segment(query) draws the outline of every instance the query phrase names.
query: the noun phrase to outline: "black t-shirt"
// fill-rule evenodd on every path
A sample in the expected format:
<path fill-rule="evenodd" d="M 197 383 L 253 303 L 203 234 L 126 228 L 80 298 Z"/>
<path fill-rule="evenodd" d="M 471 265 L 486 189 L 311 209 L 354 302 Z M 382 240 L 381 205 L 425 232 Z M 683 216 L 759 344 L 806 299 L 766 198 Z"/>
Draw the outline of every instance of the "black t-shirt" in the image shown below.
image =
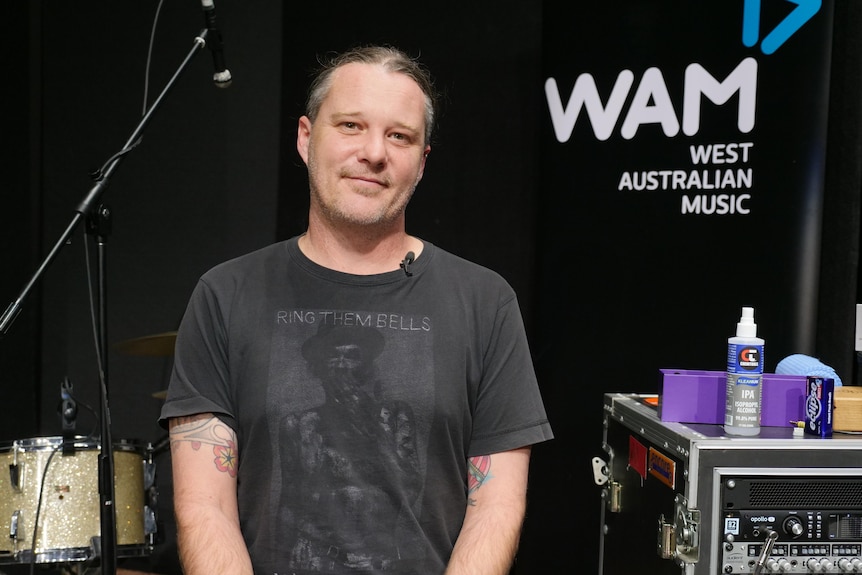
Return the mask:
<path fill-rule="evenodd" d="M 212 411 L 236 431 L 239 445 L 238 494 L 241 525 L 257 574 L 324 573 L 391 573 L 425 575 L 443 572 L 463 520 L 467 502 L 467 458 L 526 446 L 552 438 L 535 377 L 516 294 L 499 274 L 426 243 L 420 257 L 405 270 L 359 277 L 326 269 L 304 257 L 294 237 L 208 270 L 196 287 L 178 332 L 172 378 L 160 419 Z"/>

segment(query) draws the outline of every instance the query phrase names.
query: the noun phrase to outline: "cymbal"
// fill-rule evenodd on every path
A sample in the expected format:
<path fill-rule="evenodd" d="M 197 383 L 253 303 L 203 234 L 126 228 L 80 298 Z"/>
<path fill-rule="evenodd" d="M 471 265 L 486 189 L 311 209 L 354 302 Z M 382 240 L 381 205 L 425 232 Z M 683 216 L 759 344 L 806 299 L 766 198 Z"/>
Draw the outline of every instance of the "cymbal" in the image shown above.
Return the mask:
<path fill-rule="evenodd" d="M 162 390 L 152 394 L 153 399 L 154 398 L 163 400 L 166 399 L 167 394 L 167 390 Z"/>
<path fill-rule="evenodd" d="M 168 356 L 173 355 L 177 332 L 171 331 L 122 341 L 115 344 L 115 348 L 122 353 L 130 355 L 145 356 Z"/>

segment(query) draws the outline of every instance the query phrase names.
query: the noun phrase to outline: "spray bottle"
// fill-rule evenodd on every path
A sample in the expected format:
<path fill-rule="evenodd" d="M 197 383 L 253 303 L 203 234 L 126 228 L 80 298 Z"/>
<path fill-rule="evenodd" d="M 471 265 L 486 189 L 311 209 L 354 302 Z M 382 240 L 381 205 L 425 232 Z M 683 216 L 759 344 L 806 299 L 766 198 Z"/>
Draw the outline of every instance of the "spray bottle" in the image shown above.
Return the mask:
<path fill-rule="evenodd" d="M 756 337 L 757 326 L 754 320 L 754 309 L 750 307 L 743 307 L 741 317 L 736 330 L 736 336 L 728 338 L 725 424 L 724 429 L 727 434 L 732 435 L 754 436 L 760 434 L 761 396 L 764 355 L 764 339 Z"/>

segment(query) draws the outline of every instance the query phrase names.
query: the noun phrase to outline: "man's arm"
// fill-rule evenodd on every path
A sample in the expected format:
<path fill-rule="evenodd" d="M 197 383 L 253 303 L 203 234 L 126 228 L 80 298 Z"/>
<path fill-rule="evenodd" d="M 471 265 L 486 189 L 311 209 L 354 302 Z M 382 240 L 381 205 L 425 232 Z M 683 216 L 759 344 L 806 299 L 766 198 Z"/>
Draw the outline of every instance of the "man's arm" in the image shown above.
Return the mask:
<path fill-rule="evenodd" d="M 531 449 L 530 446 L 470 459 L 468 481 L 470 489 L 465 519 L 447 568 L 446 575 L 505 575 L 509 573 L 517 550 L 525 514 L 528 471 Z"/>
<path fill-rule="evenodd" d="M 252 575 L 252 564 L 240 529 L 236 492 L 237 450 L 235 432 L 212 414 L 200 414 L 188 417 L 172 418 L 169 423 L 174 492 L 174 508 L 176 519 L 179 556 L 185 575 L 211 575 L 217 573 L 229 573 L 233 575 Z"/>

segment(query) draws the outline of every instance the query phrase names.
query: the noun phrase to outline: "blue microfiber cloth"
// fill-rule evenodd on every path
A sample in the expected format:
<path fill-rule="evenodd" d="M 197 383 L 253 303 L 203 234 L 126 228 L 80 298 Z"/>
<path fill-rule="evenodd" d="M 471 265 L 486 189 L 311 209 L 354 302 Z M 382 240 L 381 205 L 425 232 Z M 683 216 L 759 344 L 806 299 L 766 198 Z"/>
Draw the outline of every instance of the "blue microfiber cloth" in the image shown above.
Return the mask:
<path fill-rule="evenodd" d="M 842 386 L 841 379 L 832 367 L 824 364 L 818 359 L 804 354 L 794 354 L 784 358 L 777 364 L 775 372 L 776 374 L 816 376 L 834 379 L 834 387 Z"/>

